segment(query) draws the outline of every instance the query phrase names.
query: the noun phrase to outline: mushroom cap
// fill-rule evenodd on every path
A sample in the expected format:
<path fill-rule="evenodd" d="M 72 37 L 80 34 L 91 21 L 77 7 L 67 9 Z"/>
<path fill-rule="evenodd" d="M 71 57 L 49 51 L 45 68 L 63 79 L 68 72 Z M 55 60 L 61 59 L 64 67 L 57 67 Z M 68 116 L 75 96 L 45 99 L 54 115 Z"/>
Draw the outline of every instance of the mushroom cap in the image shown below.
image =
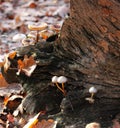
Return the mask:
<path fill-rule="evenodd" d="M 89 88 L 89 93 L 97 93 L 97 89 L 93 86 Z"/>
<path fill-rule="evenodd" d="M 67 82 L 67 78 L 64 76 L 60 76 L 59 78 L 58 76 L 57 82 L 60 83 L 66 83 Z"/>
<path fill-rule="evenodd" d="M 26 38 L 26 35 L 24 34 L 17 34 L 15 35 L 14 35 L 12 39 L 14 42 L 21 41 L 25 38 Z"/>
<path fill-rule="evenodd" d="M 57 76 L 53 76 L 52 79 L 52 83 L 57 83 L 58 76 L 57 78 Z"/>
<path fill-rule="evenodd" d="M 94 122 L 87 124 L 85 128 L 100 128 L 100 124 L 95 122 Z"/>
<path fill-rule="evenodd" d="M 47 23 L 42 23 L 40 24 L 32 24 L 28 25 L 28 29 L 34 31 L 39 31 L 44 30 L 48 27 Z"/>

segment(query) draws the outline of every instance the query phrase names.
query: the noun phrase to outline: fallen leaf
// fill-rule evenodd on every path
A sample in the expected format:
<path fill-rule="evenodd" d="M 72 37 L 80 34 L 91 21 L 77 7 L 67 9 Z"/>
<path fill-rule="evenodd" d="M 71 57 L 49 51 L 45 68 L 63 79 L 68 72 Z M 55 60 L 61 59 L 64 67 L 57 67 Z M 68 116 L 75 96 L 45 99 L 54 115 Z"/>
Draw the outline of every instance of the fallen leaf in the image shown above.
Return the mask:
<path fill-rule="evenodd" d="M 21 95 L 13 95 L 9 97 L 8 96 L 4 98 L 4 106 L 8 109 L 14 111 L 20 104 L 23 98 Z"/>
<path fill-rule="evenodd" d="M 6 55 L 5 58 L 4 63 L 5 61 L 4 66 L 4 71 L 6 72 L 9 68 L 11 63 L 10 62 L 8 59 L 8 55 Z"/>
<path fill-rule="evenodd" d="M 0 67 L 4 67 L 4 72 L 6 72 L 9 68 L 11 63 L 10 62 L 8 58 L 13 59 L 15 58 L 13 57 L 15 57 L 17 52 L 15 50 L 14 52 L 7 54 L 4 56 L 4 61 L 2 62 L 0 62 Z"/>
<path fill-rule="evenodd" d="M 22 60 L 18 60 L 18 70 L 17 75 L 19 75 L 21 71 L 25 73 L 27 76 L 31 76 L 31 75 L 35 69 L 37 65 L 36 66 L 36 61 L 35 61 L 33 56 L 30 56 L 29 59 L 27 55 L 25 55 L 24 58 L 23 62 Z"/>
<path fill-rule="evenodd" d="M 31 128 L 56 128 L 57 124 L 57 121 L 52 120 L 54 119 L 50 119 L 46 120 L 44 119 L 39 122 L 33 127 Z"/>
<path fill-rule="evenodd" d="M 15 55 L 16 57 L 17 52 L 15 51 L 11 53 L 9 53 L 9 57 L 10 59 L 14 59 Z"/>
<path fill-rule="evenodd" d="M 29 122 L 22 128 L 35 128 L 33 127 L 37 124 L 39 115 L 40 115 L 40 111 L 39 113 L 29 120 Z"/>
<path fill-rule="evenodd" d="M 3 105 L 4 104 L 6 106 L 8 102 L 9 98 L 9 96 L 6 96 L 4 99 Z"/>
<path fill-rule="evenodd" d="M 2 74 L 0 72 L 0 87 L 7 87 L 8 85 L 8 84 Z"/>

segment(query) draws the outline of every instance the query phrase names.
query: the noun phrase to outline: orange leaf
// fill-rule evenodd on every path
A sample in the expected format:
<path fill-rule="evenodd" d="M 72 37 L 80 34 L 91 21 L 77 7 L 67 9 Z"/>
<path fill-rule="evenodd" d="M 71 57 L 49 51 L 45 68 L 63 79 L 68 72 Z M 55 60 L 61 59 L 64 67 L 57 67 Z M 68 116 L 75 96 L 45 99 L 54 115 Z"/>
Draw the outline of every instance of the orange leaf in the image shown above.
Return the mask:
<path fill-rule="evenodd" d="M 18 67 L 20 70 L 24 68 L 25 67 L 24 64 L 22 60 L 18 60 Z"/>
<path fill-rule="evenodd" d="M 9 53 L 9 57 L 10 59 L 14 59 L 15 55 L 16 57 L 17 52 L 15 51 L 11 53 Z"/>
<path fill-rule="evenodd" d="M 57 121 L 52 120 L 54 119 L 50 119 L 46 120 L 44 119 L 39 122 L 33 127 L 31 128 L 56 128 L 57 124 Z"/>
<path fill-rule="evenodd" d="M 40 111 L 38 114 L 31 119 L 29 121 L 23 128 L 35 128 L 33 127 L 37 124 L 39 115 L 40 115 Z"/>
<path fill-rule="evenodd" d="M 8 84 L 2 74 L 0 72 L 0 87 L 7 87 L 8 85 Z"/>
<path fill-rule="evenodd" d="M 6 106 L 9 100 L 9 97 L 7 95 L 4 99 L 3 105 L 4 104 Z"/>
<path fill-rule="evenodd" d="M 4 62 L 0 62 L 0 67 L 3 67 L 4 66 Z"/>
<path fill-rule="evenodd" d="M 36 61 L 35 61 L 33 56 L 30 56 L 29 59 L 27 55 L 25 55 L 23 61 L 22 60 L 18 60 L 18 70 L 17 74 L 19 75 L 19 74 L 22 70 L 27 76 L 31 76 L 32 73 L 35 69 L 37 65 L 36 66 Z"/>

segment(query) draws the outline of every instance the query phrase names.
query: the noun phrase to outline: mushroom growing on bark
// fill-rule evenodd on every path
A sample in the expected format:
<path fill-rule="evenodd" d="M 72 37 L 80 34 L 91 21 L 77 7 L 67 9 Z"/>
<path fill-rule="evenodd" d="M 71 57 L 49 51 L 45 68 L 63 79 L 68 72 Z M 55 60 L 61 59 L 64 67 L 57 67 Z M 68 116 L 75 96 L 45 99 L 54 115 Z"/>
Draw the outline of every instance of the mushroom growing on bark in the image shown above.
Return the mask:
<path fill-rule="evenodd" d="M 97 89 L 96 88 L 92 86 L 92 87 L 89 88 L 89 92 L 91 95 L 91 97 L 85 99 L 87 100 L 91 103 L 95 103 L 93 102 L 95 101 L 93 97 L 96 92 L 97 94 Z"/>
<path fill-rule="evenodd" d="M 64 94 L 65 94 L 64 87 L 64 83 L 62 82 L 64 82 L 62 77 L 53 76 L 52 79 L 52 83 L 55 83 L 58 89 Z M 62 88 L 61 88 L 58 83 L 63 83 L 62 87 L 63 86 Z M 61 80 L 61 78 L 62 78 L 62 79 Z"/>
<path fill-rule="evenodd" d="M 59 78 L 58 76 L 57 82 L 61 84 L 62 84 L 62 91 L 65 96 L 66 92 L 64 88 L 66 86 L 63 84 L 67 82 L 67 78 L 64 76 L 60 76 Z"/>

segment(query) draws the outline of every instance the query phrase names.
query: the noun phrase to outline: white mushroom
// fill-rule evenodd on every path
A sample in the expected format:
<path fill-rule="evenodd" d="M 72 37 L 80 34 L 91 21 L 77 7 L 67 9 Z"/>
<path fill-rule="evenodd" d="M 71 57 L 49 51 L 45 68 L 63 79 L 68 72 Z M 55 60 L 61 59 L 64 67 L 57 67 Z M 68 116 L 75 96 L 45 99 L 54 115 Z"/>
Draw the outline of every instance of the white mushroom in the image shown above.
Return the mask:
<path fill-rule="evenodd" d="M 17 34 L 13 36 L 12 40 L 15 42 L 20 42 L 27 37 L 26 36 L 25 34 Z"/>
<path fill-rule="evenodd" d="M 53 76 L 52 79 L 52 83 L 57 83 L 58 76 L 57 78 L 57 76 Z"/>
<path fill-rule="evenodd" d="M 91 93 L 91 98 L 93 98 L 94 94 L 97 93 L 97 89 L 93 86 L 89 88 L 89 93 Z"/>
<path fill-rule="evenodd" d="M 63 92 L 62 88 L 58 85 L 57 81 L 58 77 L 57 76 L 53 76 L 52 79 L 52 83 L 55 83 L 58 89 L 62 91 Z"/>
<path fill-rule="evenodd" d="M 62 84 L 62 89 L 65 95 L 65 91 L 64 87 L 65 85 L 63 84 L 67 82 L 67 78 L 64 76 L 60 76 L 59 78 L 58 76 L 57 82 Z"/>
<path fill-rule="evenodd" d="M 63 94 L 65 94 L 65 90 L 64 90 L 64 82 L 65 82 L 65 78 L 64 78 L 64 81 L 61 81 L 61 78 L 62 78 L 62 80 L 63 80 L 63 76 L 61 77 L 54 76 L 52 77 L 52 83 L 55 83 L 58 89 L 63 92 Z M 58 83 L 62 83 L 62 88 L 61 88 Z M 59 79 L 59 80 L 58 79 Z M 62 82 L 63 82 L 63 83 Z"/>
<path fill-rule="evenodd" d="M 67 82 L 67 78 L 64 76 L 60 76 L 59 78 L 58 76 L 57 82 L 63 84 L 61 83 L 66 83 Z"/>
<path fill-rule="evenodd" d="M 96 92 L 97 94 L 97 89 L 96 88 L 92 86 L 92 87 L 89 88 L 89 92 L 91 95 L 92 96 L 85 99 L 87 100 L 91 103 L 95 103 L 93 102 L 95 101 L 93 97 Z"/>
<path fill-rule="evenodd" d="M 93 122 L 88 124 L 84 127 L 87 128 L 100 128 L 100 124 L 95 122 Z"/>

